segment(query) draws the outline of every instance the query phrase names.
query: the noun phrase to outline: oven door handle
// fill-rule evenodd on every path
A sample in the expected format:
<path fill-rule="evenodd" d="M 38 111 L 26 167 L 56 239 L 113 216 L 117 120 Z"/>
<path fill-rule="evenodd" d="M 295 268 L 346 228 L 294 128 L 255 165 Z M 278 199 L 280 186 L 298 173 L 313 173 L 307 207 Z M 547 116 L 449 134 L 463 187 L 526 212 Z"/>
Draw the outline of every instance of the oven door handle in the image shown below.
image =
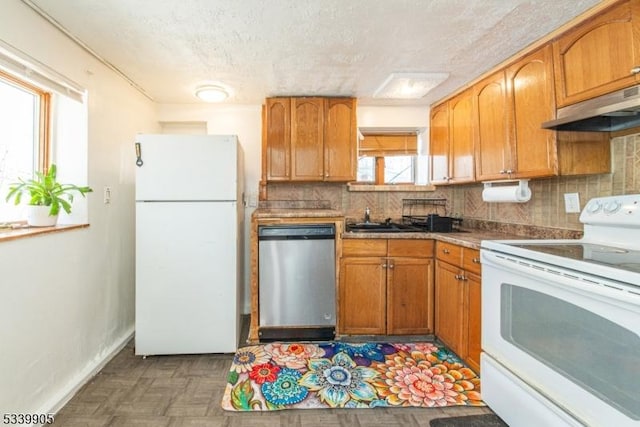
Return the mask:
<path fill-rule="evenodd" d="M 507 270 L 531 277 L 532 273 L 542 278 L 550 285 L 570 290 L 589 297 L 598 296 L 609 301 L 614 300 L 617 305 L 635 310 L 640 302 L 640 289 L 633 289 L 627 285 L 615 281 L 603 279 L 599 277 L 574 272 L 570 270 L 564 270 L 530 260 L 492 252 L 487 250 L 482 250 L 481 254 L 483 269 L 483 286 L 485 286 L 484 277 L 491 264 L 500 269 Z"/>

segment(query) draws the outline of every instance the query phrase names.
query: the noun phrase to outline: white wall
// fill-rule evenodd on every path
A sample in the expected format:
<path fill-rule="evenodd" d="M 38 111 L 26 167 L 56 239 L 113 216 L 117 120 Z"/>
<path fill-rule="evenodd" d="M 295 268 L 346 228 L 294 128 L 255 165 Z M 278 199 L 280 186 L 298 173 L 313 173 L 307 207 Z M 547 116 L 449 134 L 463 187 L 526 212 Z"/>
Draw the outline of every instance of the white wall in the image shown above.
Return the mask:
<path fill-rule="evenodd" d="M 88 89 L 88 183 L 96 192 L 88 196 L 89 228 L 10 241 L 0 242 L 0 412 L 41 413 L 55 410 L 82 380 L 131 337 L 134 325 L 134 160 L 133 143 L 136 132 L 158 132 L 154 104 L 135 90 L 125 81 L 84 51 L 18 0 L 1 0 L 0 5 L 0 39 Z M 112 186 L 112 205 L 102 204 L 103 186 Z"/>

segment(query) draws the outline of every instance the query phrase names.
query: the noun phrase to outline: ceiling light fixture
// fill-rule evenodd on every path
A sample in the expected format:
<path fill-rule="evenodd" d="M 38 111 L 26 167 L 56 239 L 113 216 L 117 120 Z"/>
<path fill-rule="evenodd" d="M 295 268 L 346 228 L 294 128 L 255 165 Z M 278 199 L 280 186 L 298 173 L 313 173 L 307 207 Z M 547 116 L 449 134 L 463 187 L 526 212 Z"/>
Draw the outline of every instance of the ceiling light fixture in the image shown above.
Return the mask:
<path fill-rule="evenodd" d="M 229 97 L 229 93 L 226 89 L 221 86 L 217 85 L 204 85 L 196 88 L 195 95 L 202 100 L 206 102 L 221 102 Z"/>
<path fill-rule="evenodd" d="M 392 73 L 374 93 L 372 98 L 397 99 L 418 99 L 423 97 L 431 90 L 443 82 L 449 77 L 449 73 L 407 73 L 402 72 L 398 73 Z"/>

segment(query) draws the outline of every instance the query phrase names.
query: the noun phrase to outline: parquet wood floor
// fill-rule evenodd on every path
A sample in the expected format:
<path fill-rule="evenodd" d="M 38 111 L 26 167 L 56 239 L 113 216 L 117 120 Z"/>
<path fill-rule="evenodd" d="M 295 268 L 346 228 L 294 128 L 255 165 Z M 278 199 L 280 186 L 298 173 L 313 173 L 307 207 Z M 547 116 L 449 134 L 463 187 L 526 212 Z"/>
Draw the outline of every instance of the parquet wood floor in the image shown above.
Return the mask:
<path fill-rule="evenodd" d="M 489 408 L 455 407 L 427 409 L 415 408 L 403 408 L 294 410 L 242 413 L 223 411 L 220 405 L 233 355 L 223 354 L 155 356 L 144 359 L 135 355 L 132 341 L 73 397 L 55 417 L 55 426 L 83 426 L 92 427 L 117 426 L 180 427 L 184 426 L 259 427 L 295 427 L 299 426 L 346 427 L 406 427 L 429 426 L 429 420 L 441 417 L 491 413 Z"/>

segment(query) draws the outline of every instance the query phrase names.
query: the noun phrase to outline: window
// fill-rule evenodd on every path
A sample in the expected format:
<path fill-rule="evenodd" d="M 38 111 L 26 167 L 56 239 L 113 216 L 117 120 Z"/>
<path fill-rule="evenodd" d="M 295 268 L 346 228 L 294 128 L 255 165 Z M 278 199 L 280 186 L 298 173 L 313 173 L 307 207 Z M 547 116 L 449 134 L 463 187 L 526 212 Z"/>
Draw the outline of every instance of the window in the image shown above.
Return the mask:
<path fill-rule="evenodd" d="M 358 158 L 357 182 L 367 182 L 379 184 L 406 184 L 415 182 L 415 168 L 416 156 L 402 155 L 404 156 L 382 156 L 378 157 L 362 156 Z M 379 169 L 380 177 L 375 173 Z"/>
<path fill-rule="evenodd" d="M 384 158 L 384 183 L 388 184 L 409 183 L 414 183 L 415 181 L 414 165 L 415 161 L 415 156 L 408 156 L 390 156 Z"/>
<path fill-rule="evenodd" d="M 16 206 L 12 203 L 7 203 L 4 199 L 10 184 L 17 181 L 18 177 L 31 176 L 35 170 L 43 170 L 49 159 L 49 148 L 50 94 L 22 80 L 0 71 L 0 223 L 19 220 L 23 218 L 23 211 L 21 206 Z"/>
<path fill-rule="evenodd" d="M 416 182 L 417 139 L 416 134 L 374 134 L 366 136 L 360 141 L 357 177 L 358 182 L 368 182 L 378 184 L 412 184 Z"/>

